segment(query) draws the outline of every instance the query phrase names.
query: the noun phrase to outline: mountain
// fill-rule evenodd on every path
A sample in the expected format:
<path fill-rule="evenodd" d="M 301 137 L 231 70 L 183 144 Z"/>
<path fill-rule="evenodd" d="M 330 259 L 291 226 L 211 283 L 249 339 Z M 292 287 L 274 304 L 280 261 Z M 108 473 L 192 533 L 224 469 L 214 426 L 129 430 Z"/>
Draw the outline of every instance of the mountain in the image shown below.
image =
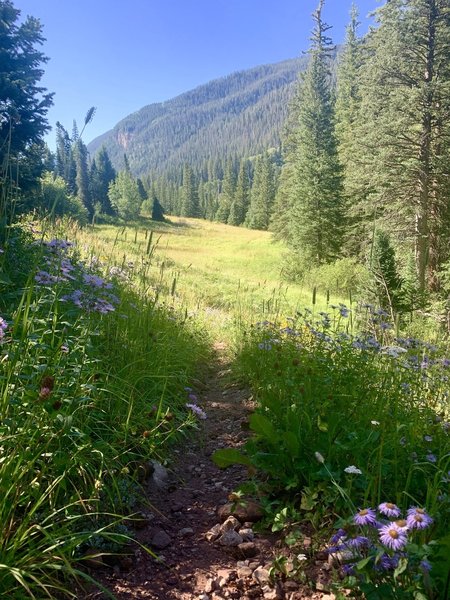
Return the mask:
<path fill-rule="evenodd" d="M 222 158 L 226 156 L 250 156 L 279 144 L 280 134 L 299 74 L 306 66 L 307 56 L 234 73 L 228 76 L 207 83 L 165 102 L 150 104 L 124 118 L 111 130 L 93 140 L 88 147 L 92 156 L 104 144 L 115 167 L 120 170 L 124 167 L 123 156 L 126 152 L 133 174 L 141 176 L 153 172 L 161 173 L 184 163 L 198 166 L 210 159 Z"/>

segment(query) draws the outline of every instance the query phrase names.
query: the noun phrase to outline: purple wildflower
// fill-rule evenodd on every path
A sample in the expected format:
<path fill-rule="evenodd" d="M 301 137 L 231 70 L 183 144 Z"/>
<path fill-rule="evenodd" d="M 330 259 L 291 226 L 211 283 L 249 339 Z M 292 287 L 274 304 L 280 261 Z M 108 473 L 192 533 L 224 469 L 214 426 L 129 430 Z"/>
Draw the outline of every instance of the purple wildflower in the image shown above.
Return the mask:
<path fill-rule="evenodd" d="M 428 573 L 432 568 L 432 566 L 430 562 L 426 559 L 424 559 L 420 562 L 420 566 L 421 570 L 425 573 Z"/>
<path fill-rule="evenodd" d="M 355 563 L 350 563 L 342 566 L 342 571 L 345 576 L 355 575 Z"/>
<path fill-rule="evenodd" d="M 424 437 L 424 441 L 428 442 L 432 442 L 433 440 L 432 436 L 428 435 L 425 435 Z"/>
<path fill-rule="evenodd" d="M 362 526 L 367 525 L 376 526 L 377 521 L 376 518 L 376 514 L 374 510 L 370 508 L 366 508 L 368 509 L 363 509 L 354 515 L 353 519 L 356 524 Z"/>
<path fill-rule="evenodd" d="M 395 504 L 387 502 L 383 502 L 385 503 L 381 503 L 378 507 L 378 510 L 384 515 L 389 517 L 396 518 L 400 516 L 400 510 Z"/>
<path fill-rule="evenodd" d="M 331 543 L 334 544 L 338 543 L 342 538 L 346 537 L 346 532 L 344 529 L 340 528 L 331 538 Z"/>
<path fill-rule="evenodd" d="M 435 454 L 431 453 L 428 453 L 426 456 L 426 460 L 434 464 L 435 463 L 437 462 L 437 458 Z"/>
<path fill-rule="evenodd" d="M 417 507 L 413 507 L 407 510 L 407 524 L 410 529 L 424 529 L 433 523 L 433 519 L 427 514 L 425 510 Z"/>
<path fill-rule="evenodd" d="M 52 285 L 58 282 L 58 277 L 47 272 L 45 271 L 41 270 L 36 273 L 35 278 L 36 283 L 40 285 Z"/>
<path fill-rule="evenodd" d="M 391 556 L 387 554 L 383 554 L 380 561 L 380 566 L 382 570 L 390 571 L 391 570 L 395 570 L 397 567 L 399 562 L 399 558 L 397 555 Z"/>
<path fill-rule="evenodd" d="M 406 546 L 407 542 L 407 538 L 406 531 L 398 526 L 396 523 L 390 523 L 380 528 L 379 535 L 381 543 L 390 548 L 396 551 L 402 549 Z"/>
<path fill-rule="evenodd" d="M 357 536 L 355 537 L 345 541 L 344 544 L 346 546 L 353 549 L 357 549 L 363 547 L 369 547 L 371 544 L 370 539 L 364 536 Z"/>
<path fill-rule="evenodd" d="M 185 407 L 189 409 L 200 418 L 202 419 L 206 419 L 207 417 L 206 413 L 199 407 L 195 404 L 190 403 L 186 403 Z"/>
<path fill-rule="evenodd" d="M 188 398 L 190 401 L 194 403 L 198 401 L 198 397 L 193 393 L 189 393 Z"/>

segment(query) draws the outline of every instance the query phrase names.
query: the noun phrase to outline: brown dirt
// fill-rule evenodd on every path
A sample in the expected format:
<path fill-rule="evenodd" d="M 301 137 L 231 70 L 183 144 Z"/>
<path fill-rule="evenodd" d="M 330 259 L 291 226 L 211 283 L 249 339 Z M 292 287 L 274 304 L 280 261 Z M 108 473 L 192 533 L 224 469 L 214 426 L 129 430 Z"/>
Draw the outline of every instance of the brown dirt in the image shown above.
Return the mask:
<path fill-rule="evenodd" d="M 130 551 L 130 556 L 119 557 L 111 567 L 93 564 L 89 574 L 120 600 L 142 599 L 155 600 L 220 600 L 228 598 L 240 600 L 262 599 L 311 600 L 331 600 L 335 597 L 328 592 L 316 591 L 293 581 L 265 580 L 275 555 L 282 554 L 281 544 L 272 533 L 255 533 L 255 539 L 242 548 L 222 546 L 217 542 L 208 542 L 205 533 L 220 522 L 218 511 L 228 500 L 228 495 L 247 479 L 245 467 L 234 466 L 224 470 L 219 470 L 211 460 L 212 453 L 220 447 L 239 447 L 249 434 L 242 426 L 253 406 L 250 394 L 231 383 L 223 345 L 216 345 L 217 360 L 203 385 L 195 386 L 200 404 L 209 417 L 201 422 L 198 434 L 192 433 L 175 449 L 168 488 L 157 490 L 149 484 L 148 506 L 143 508 L 143 519 L 140 530 L 136 528 L 135 537 L 145 547 L 154 548 L 155 535 L 165 548 L 153 550 L 157 558 L 136 545 Z M 78 595 L 84 600 L 102 600 L 108 597 L 97 588 Z M 318 580 L 326 580 L 327 565 L 317 561 L 314 577 Z"/>

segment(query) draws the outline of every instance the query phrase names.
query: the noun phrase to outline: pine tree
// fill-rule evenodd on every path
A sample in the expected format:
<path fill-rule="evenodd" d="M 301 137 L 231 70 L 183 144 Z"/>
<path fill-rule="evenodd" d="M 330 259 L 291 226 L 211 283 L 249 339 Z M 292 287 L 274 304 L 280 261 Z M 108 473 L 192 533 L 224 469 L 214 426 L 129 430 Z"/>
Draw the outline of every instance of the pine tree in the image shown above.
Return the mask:
<path fill-rule="evenodd" d="M 233 202 L 236 185 L 236 178 L 232 159 L 230 157 L 226 163 L 224 175 L 222 183 L 222 187 L 219 199 L 219 204 L 216 216 L 216 220 L 222 223 L 227 223 L 230 215 L 231 206 Z"/>
<path fill-rule="evenodd" d="M 329 63 L 333 47 L 330 39 L 326 34 L 330 27 L 322 21 L 322 11 L 325 0 L 320 0 L 318 8 L 313 15 L 315 26 L 313 31 L 309 65 L 300 83 L 297 97 L 292 105 L 290 119 L 293 126 L 285 145 L 284 174 L 281 179 L 282 187 L 279 192 L 284 202 L 277 201 L 277 210 L 288 210 L 288 215 L 282 213 L 277 216 L 286 225 L 287 240 L 293 251 L 301 257 L 304 264 L 317 265 L 337 259 L 341 250 L 344 213 L 342 195 L 342 170 L 338 159 L 337 146 L 334 129 L 334 117 Z"/>
<path fill-rule="evenodd" d="M 230 213 L 228 219 L 228 224 L 237 226 L 243 224 L 249 207 L 249 188 L 248 161 L 244 159 L 241 161 L 233 201 L 230 209 Z"/>
<path fill-rule="evenodd" d="M 355 136 L 355 128 L 358 121 L 361 101 L 361 75 L 364 63 L 363 40 L 357 36 L 359 24 L 357 7 L 353 5 L 351 11 L 351 19 L 347 29 L 346 42 L 339 57 L 337 75 L 337 92 L 335 112 L 336 116 L 336 135 L 338 142 L 338 149 L 339 159 L 344 171 L 344 196 L 347 207 L 347 219 L 345 235 L 347 251 L 353 254 L 360 254 L 364 243 L 368 241 L 366 229 L 367 219 L 364 223 L 358 212 L 358 197 L 359 181 L 353 165 L 358 158 L 357 140 Z"/>
<path fill-rule="evenodd" d="M 43 74 L 42 66 L 49 60 L 36 48 L 43 44 L 42 28 L 38 19 L 29 16 L 19 24 L 21 11 L 16 9 L 9 0 L 0 0 L 0 170 L 5 169 L 7 159 L 21 156 L 31 144 L 40 144 L 44 135 L 49 129 L 46 116 L 52 102 L 53 94 L 46 93 L 45 88 L 38 86 Z"/>
<path fill-rule="evenodd" d="M 448 0 L 391 0 L 377 11 L 379 27 L 370 34 L 368 41 L 369 56 L 364 73 L 358 135 L 361 165 L 359 171 L 362 193 L 370 202 L 369 212 L 379 214 L 384 227 L 389 230 L 398 244 L 414 249 L 420 291 L 437 288 L 439 265 L 448 258 L 450 249 L 449 188 L 448 166 L 450 162 L 450 8 Z"/>
<path fill-rule="evenodd" d="M 109 200 L 108 192 L 110 183 L 114 181 L 116 177 L 116 173 L 109 158 L 106 148 L 102 146 L 92 162 L 90 172 L 90 186 L 93 205 L 99 203 L 102 214 L 113 215 L 114 211 Z"/>
<path fill-rule="evenodd" d="M 199 215 L 198 197 L 193 172 L 190 166 L 186 164 L 183 170 L 183 183 L 181 191 L 181 201 L 180 212 L 181 216 L 190 217 L 198 217 Z"/>
<path fill-rule="evenodd" d="M 273 164 L 268 153 L 266 153 L 260 157 L 256 161 L 252 188 L 250 194 L 250 205 L 246 217 L 245 223 L 248 228 L 255 229 L 266 230 L 268 229 L 275 196 L 275 177 Z"/>

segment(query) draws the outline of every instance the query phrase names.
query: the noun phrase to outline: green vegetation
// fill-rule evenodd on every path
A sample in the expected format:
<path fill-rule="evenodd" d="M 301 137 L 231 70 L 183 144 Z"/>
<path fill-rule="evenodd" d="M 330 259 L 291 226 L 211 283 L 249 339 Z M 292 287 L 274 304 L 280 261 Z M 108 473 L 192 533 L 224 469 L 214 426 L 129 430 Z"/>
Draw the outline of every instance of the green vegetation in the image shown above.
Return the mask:
<path fill-rule="evenodd" d="M 94 106 L 87 112 L 80 134 L 75 123 L 71 134 L 58 122 L 55 158 L 42 143 L 51 96 L 38 86 L 46 58 L 36 49 L 42 42 L 39 23 L 31 18 L 17 26 L 19 13 L 9 0 L 0 0 L 0 353 L 0 595 L 10 598 L 77 597 L 74 586 L 90 580 L 83 565 L 94 555 L 126 551 L 132 533 L 123 520 L 136 512 L 143 478 L 153 461 L 168 462 L 170 444 L 189 434 L 202 410 L 186 401 L 186 389 L 211 356 L 211 339 L 226 339 L 234 359 L 232 377 L 251 386 L 258 405 L 248 422 L 252 435 L 241 451 L 222 449 L 214 457 L 222 468 L 237 462 L 249 466 L 250 479 L 237 494 L 257 496 L 266 509 L 268 523 L 298 555 L 305 527 L 316 546 L 344 559 L 335 574 L 337 593 L 343 585 L 368 599 L 447 598 L 450 584 L 448 518 L 450 512 L 449 377 L 448 336 L 450 279 L 449 212 L 450 9 L 447 0 L 390 0 L 377 11 L 378 26 L 359 39 L 357 11 L 353 9 L 345 47 L 340 54 L 336 82 L 334 54 L 318 2 L 309 61 L 287 62 L 230 76 L 162 105 L 151 105 L 119 124 L 114 137 L 130 142 L 129 156 L 109 139 L 91 162 L 81 135 L 96 113 Z M 150 136 L 156 141 L 136 151 L 130 141 Z M 295 72 L 305 69 L 288 111 Z M 289 112 L 281 150 L 278 143 L 279 124 Z M 302 578 L 300 558 L 289 574 Z M 283 556 L 273 566 L 287 575 Z"/>

